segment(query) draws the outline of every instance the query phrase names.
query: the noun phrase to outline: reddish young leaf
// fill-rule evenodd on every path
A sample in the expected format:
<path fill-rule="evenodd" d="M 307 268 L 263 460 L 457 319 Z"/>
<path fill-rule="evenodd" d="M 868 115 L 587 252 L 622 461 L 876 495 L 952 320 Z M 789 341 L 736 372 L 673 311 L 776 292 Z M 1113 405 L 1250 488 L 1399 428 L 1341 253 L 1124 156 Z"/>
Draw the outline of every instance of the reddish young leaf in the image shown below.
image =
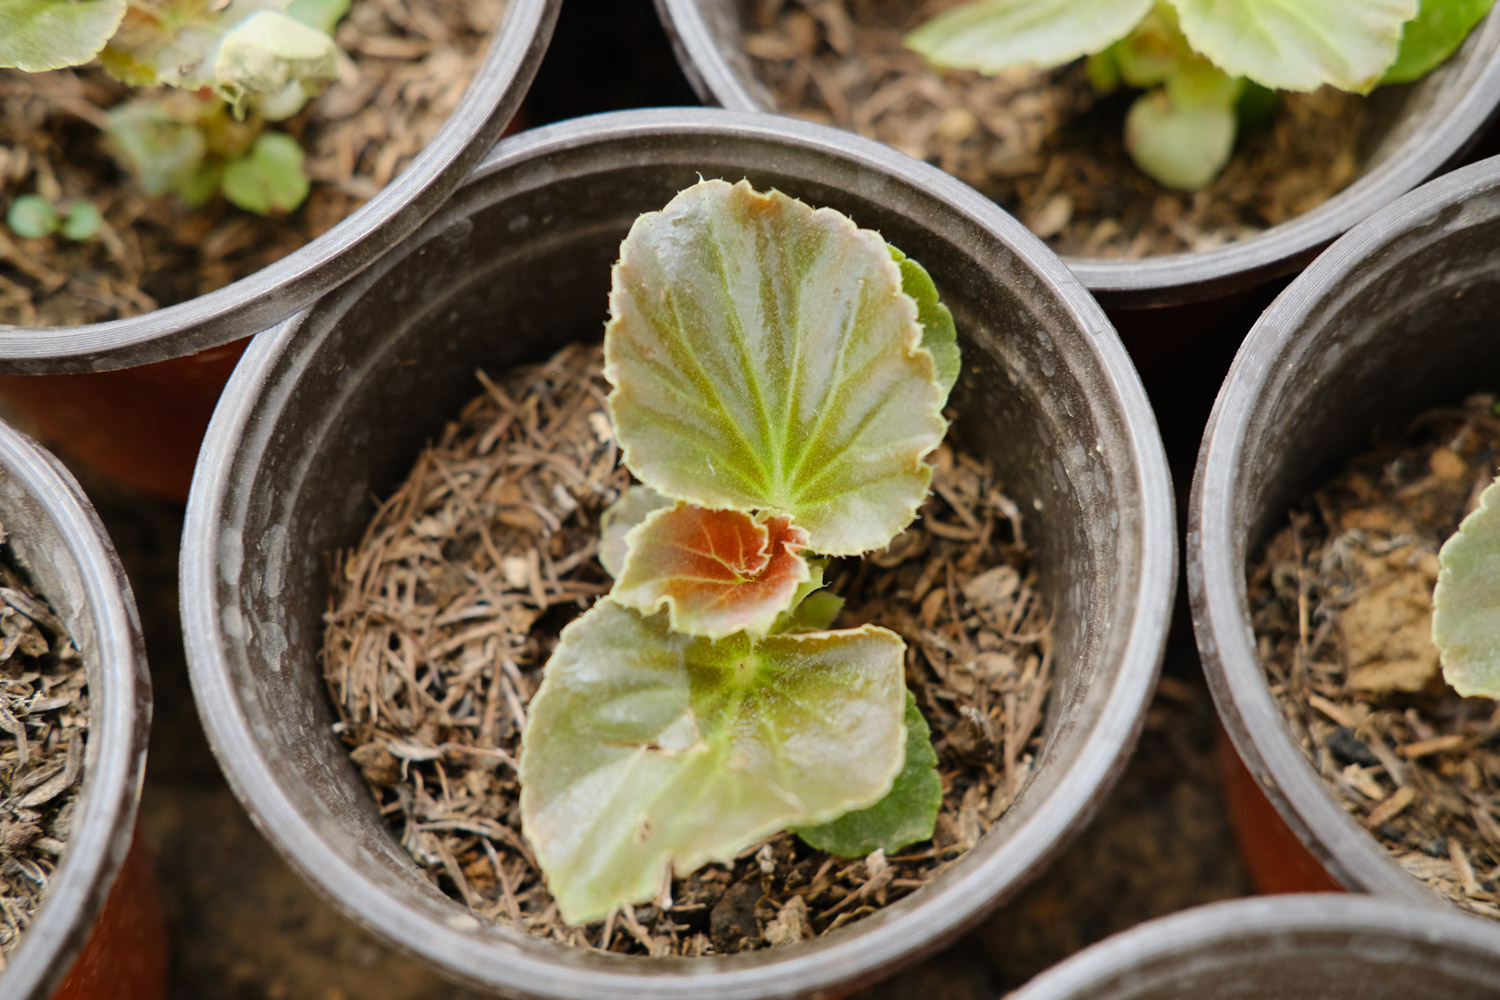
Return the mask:
<path fill-rule="evenodd" d="M 611 597 L 649 617 L 666 605 L 673 631 L 719 639 L 739 631 L 766 634 L 780 613 L 791 607 L 799 586 L 811 577 L 811 569 L 800 553 L 807 547 L 808 535 L 785 514 L 759 520 L 747 513 L 731 510 L 711 510 L 684 504 L 653 512 L 627 536 L 629 551 Z"/>

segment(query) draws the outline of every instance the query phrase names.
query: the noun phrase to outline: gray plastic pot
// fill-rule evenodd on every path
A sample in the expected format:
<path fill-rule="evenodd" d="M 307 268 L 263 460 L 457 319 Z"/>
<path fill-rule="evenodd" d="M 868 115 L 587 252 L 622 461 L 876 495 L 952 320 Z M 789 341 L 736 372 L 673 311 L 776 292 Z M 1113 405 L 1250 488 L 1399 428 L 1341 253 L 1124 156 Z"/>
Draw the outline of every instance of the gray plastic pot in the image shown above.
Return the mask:
<path fill-rule="evenodd" d="M 1070 257 L 1065 262 L 1108 308 L 1167 305 L 1224 297 L 1296 271 L 1327 243 L 1387 203 L 1437 173 L 1472 142 L 1500 102 L 1500 13 L 1498 9 L 1472 34 L 1452 60 L 1417 84 L 1379 89 L 1371 96 L 1373 127 L 1365 145 L 1363 172 L 1348 188 L 1315 209 L 1253 237 L 1210 250 L 1134 260 Z M 755 0 L 655 0 L 685 73 L 703 100 L 736 110 L 774 110 L 774 99 L 756 77 L 743 45 L 743 22 Z"/>
<path fill-rule="evenodd" d="M 48 453 L 6 424 L 0 424 L 0 518 L 17 561 L 69 630 L 86 667 L 91 709 L 82 790 L 66 847 L 37 912 L 0 979 L 0 1000 L 34 1000 L 110 996 L 128 1000 L 159 1000 L 165 988 L 165 931 L 146 857 L 130 850 L 145 761 L 151 712 L 150 682 L 136 609 L 121 566 L 100 522 L 72 476 Z"/>
<path fill-rule="evenodd" d="M 1500 367 L 1500 158 L 1490 158 L 1431 182 L 1395 202 L 1336 242 L 1287 288 L 1251 331 L 1225 380 L 1204 437 L 1191 498 L 1186 556 L 1190 596 L 1199 649 L 1221 717 L 1247 767 L 1287 822 L 1331 874 L 1349 889 L 1397 896 L 1413 902 L 1440 905 L 1441 901 L 1395 863 L 1384 848 L 1338 805 L 1287 730 L 1256 655 L 1247 602 L 1247 564 L 1285 523 L 1289 507 L 1370 444 L 1374 427 L 1399 428 L 1426 409 L 1482 389 L 1494 390 Z"/>
<path fill-rule="evenodd" d="M 1493 1000 L 1500 982 L 1500 929 L 1472 917 L 1423 911 L 1389 901 L 1349 895 L 1267 896 L 1209 904 L 1148 922 L 1093 945 L 1031 981 L 1006 1000 L 1405 1000 L 1433 998 L 1444 1000 Z"/>
<path fill-rule="evenodd" d="M 263 831 L 309 881 L 362 924 L 467 984 L 530 996 L 561 998 L 743 998 L 815 992 L 874 978 L 951 938 L 1041 870 L 1095 810 L 1134 746 L 1159 665 L 1174 582 L 1174 530 L 1165 459 L 1141 386 L 1101 311 L 1054 256 L 1007 215 L 950 177 L 875 143 L 776 117 L 707 110 L 659 110 L 610 114 L 560 124 L 506 139 L 446 207 L 397 251 L 310 310 L 256 339 L 234 375 L 210 427 L 189 502 L 182 555 L 183 612 L 192 682 L 210 740 L 231 783 Z M 328 599 L 330 554 L 356 543 L 375 506 L 407 474 L 420 449 L 479 387 L 472 372 L 542 359 L 570 340 L 601 335 L 612 263 L 633 218 L 661 206 L 700 176 L 748 180 L 842 210 L 924 262 L 957 317 L 966 367 L 955 393 L 957 440 L 994 460 L 1037 541 L 1046 600 L 1056 611 L 1056 681 L 1032 783 L 979 845 L 930 887 L 817 943 L 725 958 L 640 960 L 571 950 L 477 918 L 431 885 L 399 846 L 334 736 L 317 657 Z"/>
<path fill-rule="evenodd" d="M 9 409 L 49 443 L 121 484 L 184 502 L 197 449 L 216 400 L 248 337 L 286 318 L 363 269 L 407 235 L 440 206 L 499 137 L 516 112 L 549 42 L 561 0 L 508 0 L 505 19 L 457 109 L 413 162 L 366 204 L 318 238 L 280 260 L 232 284 L 196 298 L 135 317 L 70 328 L 23 328 L 0 324 L 0 395 Z"/>

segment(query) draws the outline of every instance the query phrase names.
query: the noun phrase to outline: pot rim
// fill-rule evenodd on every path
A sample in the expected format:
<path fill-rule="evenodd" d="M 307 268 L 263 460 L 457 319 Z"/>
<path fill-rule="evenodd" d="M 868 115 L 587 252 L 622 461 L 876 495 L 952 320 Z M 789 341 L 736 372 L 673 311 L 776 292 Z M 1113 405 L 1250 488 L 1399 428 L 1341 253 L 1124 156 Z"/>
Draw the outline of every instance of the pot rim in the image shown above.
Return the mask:
<path fill-rule="evenodd" d="M 1061 257 L 1085 285 L 1109 307 L 1172 305 L 1221 297 L 1292 272 L 1337 237 L 1396 198 L 1426 180 L 1463 153 L 1500 107 L 1500 10 L 1495 10 L 1469 36 L 1491 40 L 1491 53 L 1476 70 L 1462 97 L 1446 116 L 1412 133 L 1391 156 L 1317 207 L 1251 237 L 1208 250 L 1128 260 L 1100 257 Z M 739 111 L 766 110 L 731 67 L 707 21 L 702 0 L 655 0 L 658 13 L 667 29 L 683 71 L 702 100 Z"/>
<path fill-rule="evenodd" d="M 1306 322 L 1359 264 L 1481 190 L 1493 190 L 1500 181 L 1500 157 L 1493 157 L 1438 178 L 1396 200 L 1334 243 L 1273 302 L 1247 335 L 1221 387 L 1203 437 L 1189 501 L 1186 572 L 1198 648 L 1219 715 L 1248 769 L 1286 822 L 1339 882 L 1355 891 L 1372 892 L 1431 907 L 1451 906 L 1402 869 L 1360 823 L 1340 808 L 1289 733 L 1264 678 L 1249 620 L 1243 526 L 1236 521 L 1235 498 L 1241 494 L 1241 461 L 1252 416 L 1275 391 L 1280 373 L 1293 369 L 1310 350 Z"/>
<path fill-rule="evenodd" d="M 1076 834 L 1122 769 L 1138 735 L 1159 668 L 1175 584 L 1176 534 L 1165 454 L 1140 381 L 1098 305 L 1041 242 L 993 204 L 954 179 L 885 146 L 818 126 L 768 115 L 690 108 L 616 112 L 556 124 L 504 139 L 475 173 L 476 183 L 577 147 L 601 146 L 635 137 L 698 136 L 707 141 L 730 141 L 749 135 L 839 158 L 928 191 L 1025 254 L 1084 333 L 1120 402 L 1141 498 L 1141 532 L 1135 600 L 1124 613 L 1130 633 L 1121 645 L 1119 674 L 1101 712 L 1089 753 L 1068 763 L 1052 795 L 1003 850 L 940 892 L 911 898 L 831 939 L 748 955 L 644 963 L 625 956 L 590 954 L 541 943 L 479 942 L 433 920 L 415 934 L 389 896 L 358 876 L 350 861 L 329 848 L 276 785 L 254 738 L 220 651 L 224 643 L 214 586 L 220 570 L 209 540 L 232 500 L 232 446 L 252 425 L 254 399 L 283 390 L 273 373 L 295 343 L 305 312 L 255 339 L 232 379 L 209 429 L 188 504 L 182 553 L 183 618 L 194 690 L 209 739 L 235 791 L 282 854 L 320 891 L 367 928 L 455 976 L 469 976 L 477 985 L 554 998 L 750 998 L 814 991 L 876 977 L 910 955 L 971 925 L 995 900 L 991 884 L 1017 887 Z"/>
<path fill-rule="evenodd" d="M 508 0 L 503 23 L 454 112 L 404 171 L 392 179 L 371 199 L 322 235 L 275 262 L 231 284 L 180 303 L 132 317 L 71 327 L 22 327 L 0 324 L 0 373 L 47 374 L 114 370 L 184 356 L 249 336 L 283 320 L 365 268 L 437 210 L 494 143 L 515 114 L 547 48 L 562 0 Z"/>
<path fill-rule="evenodd" d="M 1007 1000 L 1080 1000 L 1097 996 L 1101 984 L 1127 981 L 1134 970 L 1176 960 L 1181 962 L 1248 941 L 1282 944 L 1322 933 L 1359 935 L 1379 939 L 1403 937 L 1448 950 L 1464 949 L 1478 955 L 1500 955 L 1500 929 L 1472 916 L 1416 910 L 1404 903 L 1376 897 L 1334 893 L 1250 897 L 1213 902 L 1150 920 L 1100 941 L 1043 972 L 1012 995 Z"/>
<path fill-rule="evenodd" d="M 83 785 L 66 848 L 33 921 L 0 980 L 0 995 L 9 1000 L 45 1000 L 63 980 L 93 929 L 132 842 L 145 765 L 151 713 L 151 687 L 140 624 L 126 576 L 101 521 L 75 480 L 56 458 L 20 432 L 0 422 L 0 474 L 20 482 L 25 495 L 54 521 L 66 550 L 56 554 L 73 562 L 82 585 L 80 597 L 93 618 L 99 646 L 94 657 L 85 657 L 90 697 L 90 730 Z"/>

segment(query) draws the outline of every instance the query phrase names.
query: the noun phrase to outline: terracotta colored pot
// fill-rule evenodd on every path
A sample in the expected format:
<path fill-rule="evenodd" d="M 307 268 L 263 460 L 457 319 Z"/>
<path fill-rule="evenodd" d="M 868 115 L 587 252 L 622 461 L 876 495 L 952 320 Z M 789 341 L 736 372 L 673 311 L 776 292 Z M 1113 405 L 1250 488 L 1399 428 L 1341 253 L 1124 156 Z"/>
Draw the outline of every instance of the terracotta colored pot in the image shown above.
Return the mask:
<path fill-rule="evenodd" d="M 464 982 L 513 995 L 556 998 L 737 998 L 821 994 L 870 980 L 946 942 L 1043 869 L 1097 808 L 1135 743 L 1158 668 L 1173 589 L 1175 536 L 1165 462 L 1140 383 L 1102 313 L 1055 257 L 1011 218 L 945 174 L 857 136 L 780 118 L 709 110 L 660 110 L 597 116 L 544 128 L 505 140 L 452 202 L 398 250 L 340 291 L 251 344 L 213 419 L 189 504 L 182 559 L 184 621 L 193 686 L 211 744 L 257 824 L 297 869 L 356 920 Z M 923 261 L 957 318 L 966 368 L 954 393 L 956 441 L 991 460 L 1026 514 L 1048 605 L 1056 610 L 1056 682 L 1031 783 L 978 844 L 930 886 L 822 940 L 751 954 L 695 959 L 640 959 L 572 950 L 475 916 L 432 885 L 397 842 L 335 736 L 318 660 L 330 585 L 328 555 L 356 543 L 375 506 L 406 474 L 421 448 L 476 390 L 473 372 L 544 358 L 571 339 L 597 336 L 605 314 L 610 266 L 634 217 L 662 206 L 700 175 L 740 178 L 845 212 Z"/>
<path fill-rule="evenodd" d="M 1467 40 L 1452 60 L 1416 84 L 1379 89 L 1371 98 L 1371 119 L 1377 123 L 1363 152 L 1364 172 L 1341 193 L 1310 211 L 1254 236 L 1211 250 L 1134 260 L 1072 257 L 1065 262 L 1107 307 L 1165 305 L 1215 298 L 1251 288 L 1277 276 L 1296 272 L 1333 238 L 1453 162 L 1474 139 L 1500 103 L 1500 11 L 1495 11 Z M 775 110 L 773 98 L 755 75 L 743 43 L 743 23 L 755 0 L 655 0 L 684 70 L 704 101 L 736 110 Z"/>
<path fill-rule="evenodd" d="M 126 578 L 99 520 L 73 479 L 53 457 L 7 425 L 0 424 L 0 517 L 16 559 L 67 627 L 85 663 L 90 697 L 90 718 L 82 788 L 65 851 L 37 912 L 0 978 L 0 996 L 7 1000 L 81 1000 L 85 997 L 159 1000 L 165 993 L 166 929 L 143 848 L 132 846 L 151 712 L 150 684 L 138 619 Z"/>
<path fill-rule="evenodd" d="M 561 0 L 508 0 L 506 18 L 458 108 L 413 162 L 366 204 L 318 238 L 280 260 L 228 286 L 184 302 L 130 318 L 72 328 L 28 328 L 0 325 L 0 396 L 11 412 L 55 445 L 130 486 L 171 499 L 184 501 L 195 455 L 213 405 L 247 337 L 281 321 L 367 267 L 439 207 L 498 138 L 514 116 L 549 41 Z"/>
<path fill-rule="evenodd" d="M 1369 445 L 1374 427 L 1399 427 L 1433 406 L 1493 388 L 1500 365 L 1500 161 L 1499 156 L 1461 169 L 1407 194 L 1341 238 L 1288 287 L 1251 330 L 1224 383 L 1204 437 L 1190 504 L 1186 555 L 1190 597 L 1199 650 L 1223 723 L 1255 781 L 1322 866 L 1343 886 L 1433 906 L 1448 905 L 1400 867 L 1381 844 L 1339 805 L 1287 729 L 1257 656 L 1248 610 L 1247 564 L 1284 523 L 1288 508 Z"/>

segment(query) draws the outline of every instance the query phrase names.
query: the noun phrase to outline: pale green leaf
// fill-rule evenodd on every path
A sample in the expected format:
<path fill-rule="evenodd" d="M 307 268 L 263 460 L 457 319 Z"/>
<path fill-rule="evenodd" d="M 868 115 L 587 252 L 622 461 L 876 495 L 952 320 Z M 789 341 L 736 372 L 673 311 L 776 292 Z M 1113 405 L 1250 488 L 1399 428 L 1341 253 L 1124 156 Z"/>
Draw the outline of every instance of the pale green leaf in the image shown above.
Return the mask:
<path fill-rule="evenodd" d="M 61 232 L 67 239 L 75 241 L 85 241 L 95 236 L 103 225 L 103 217 L 101 211 L 91 202 L 80 202 L 73 205 L 62 224 Z"/>
<path fill-rule="evenodd" d="M 154 196 L 183 189 L 201 172 L 207 155 L 207 141 L 189 109 L 182 107 L 188 103 L 196 103 L 196 97 L 181 101 L 139 99 L 125 102 L 107 112 L 106 133 L 118 158 L 137 176 L 147 194 Z"/>
<path fill-rule="evenodd" d="M 936 767 L 938 759 L 931 742 L 929 727 L 921 713 L 912 694 L 907 691 L 905 712 L 906 740 L 905 762 L 889 793 L 873 806 L 852 812 L 820 826 L 798 828 L 794 832 L 815 849 L 846 857 L 862 857 L 878 849 L 889 855 L 908 845 L 932 838 L 943 795 L 942 782 Z"/>
<path fill-rule="evenodd" d="M 522 824 L 564 920 L 575 925 L 602 918 L 621 904 L 647 901 L 659 892 L 671 871 L 684 876 L 709 861 L 729 862 L 748 845 L 787 826 L 816 825 L 885 797 L 903 764 L 904 646 L 895 634 L 872 626 L 849 631 L 773 636 L 753 641 L 741 634 L 718 642 L 671 633 L 662 614 L 648 620 L 606 599 L 565 629 L 530 707 L 520 760 Z"/>
<path fill-rule="evenodd" d="M 773 632 L 797 633 L 823 631 L 830 628 L 845 603 L 843 598 L 823 589 L 824 560 L 814 560 L 809 563 L 812 577 L 799 590 L 791 609 L 778 618 L 772 629 Z"/>
<path fill-rule="evenodd" d="M 615 387 L 608 400 L 625 462 L 637 477 L 664 495 L 705 507 L 785 513 L 809 533 L 811 551 L 847 556 L 883 546 L 913 519 L 930 483 L 931 469 L 922 459 L 938 445 L 946 428 L 934 357 L 923 347 L 916 303 L 901 290 L 902 276 L 883 239 L 830 209 L 814 209 L 777 191 L 761 195 L 744 182 L 703 181 L 678 195 L 663 211 L 638 217 L 615 265 L 605 346 L 605 375 Z"/>
<path fill-rule="evenodd" d="M 1179 14 L 1180 27 L 1193 48 L 1231 76 L 1243 76 L 1274 89 L 1309 91 L 1326 84 L 1354 92 L 1368 92 L 1396 59 L 1403 23 L 1417 14 L 1417 0 L 1177 0 L 1171 0 Z"/>
<path fill-rule="evenodd" d="M 338 48 L 330 36 L 283 13 L 271 10 L 261 10 L 247 17 L 226 33 L 219 47 L 214 64 L 215 78 L 212 85 L 218 93 L 233 105 L 250 95 L 282 96 L 293 88 L 304 95 L 307 84 L 326 82 L 337 77 Z"/>
<path fill-rule="evenodd" d="M 286 13 L 297 20 L 326 34 L 332 35 L 338 23 L 348 12 L 351 0 L 290 0 L 285 9 Z"/>
<path fill-rule="evenodd" d="M 126 0 L 0 0 L 0 67 L 16 67 L 29 73 L 80 65 L 95 57 L 118 27 L 126 11 Z"/>
<path fill-rule="evenodd" d="M 1129 33 L 1151 9 L 1154 0 L 975 0 L 931 19 L 908 35 L 904 42 L 934 65 L 995 73 L 1013 66 L 1053 67 L 1098 52 Z"/>
<path fill-rule="evenodd" d="M 1500 697 L 1500 480 L 1483 490 L 1479 506 L 1464 519 L 1457 532 L 1446 541 L 1439 554 L 1440 570 L 1433 597 L 1432 638 L 1440 653 L 1444 678 L 1460 695 Z"/>
<path fill-rule="evenodd" d="M 292 211 L 302 203 L 310 189 L 310 182 L 303 169 L 304 155 L 294 139 L 283 133 L 264 133 L 257 138 L 249 156 L 225 167 L 221 186 L 227 198 L 238 207 L 259 214 L 283 213 Z"/>
<path fill-rule="evenodd" d="M 1127 115 L 1125 145 L 1132 158 L 1141 169 L 1166 187 L 1183 190 L 1198 190 L 1208 185 L 1221 171 L 1232 153 L 1236 129 L 1236 119 L 1233 99 L 1226 105 L 1176 106 L 1160 88 L 1143 94 L 1135 101 Z"/>
<path fill-rule="evenodd" d="M 934 282 L 923 266 L 892 245 L 888 249 L 901 270 L 903 291 L 915 301 L 918 309 L 918 319 L 923 328 L 922 345 L 933 356 L 937 381 L 946 399 L 961 372 L 961 363 L 956 327 L 950 310 L 941 302 Z"/>
<path fill-rule="evenodd" d="M 801 587 L 812 579 L 809 563 L 802 555 L 808 536 L 784 514 L 759 519 L 742 511 L 713 510 L 681 504 L 651 512 L 627 537 L 627 560 L 609 597 L 621 605 L 647 616 L 666 609 L 673 631 L 719 639 L 742 630 L 758 635 L 766 634 L 782 613 L 792 608 Z"/>
<path fill-rule="evenodd" d="M 1420 78 L 1447 59 L 1493 6 L 1494 0 L 1421 0 L 1420 10 L 1415 18 L 1404 25 L 1397 61 L 1387 69 L 1381 83 L 1388 84 L 1409 82 Z"/>
<path fill-rule="evenodd" d="M 601 536 L 598 559 L 612 578 L 618 578 L 623 570 L 628 550 L 626 538 L 629 532 L 643 521 L 649 513 L 661 508 L 671 506 L 675 503 L 646 486 L 634 483 L 602 512 L 600 519 Z"/>
<path fill-rule="evenodd" d="M 1158 3 L 1148 15 L 1124 38 L 1109 47 L 1105 52 L 1113 57 L 1122 80 L 1133 88 L 1149 88 L 1163 83 L 1186 61 L 1194 56 L 1179 28 L 1174 8 Z"/>
<path fill-rule="evenodd" d="M 48 200 L 37 194 L 26 194 L 15 197 L 7 212 L 6 221 L 8 228 L 17 235 L 24 238 L 35 239 L 47 236 L 58 230 L 61 221 L 55 208 Z"/>

